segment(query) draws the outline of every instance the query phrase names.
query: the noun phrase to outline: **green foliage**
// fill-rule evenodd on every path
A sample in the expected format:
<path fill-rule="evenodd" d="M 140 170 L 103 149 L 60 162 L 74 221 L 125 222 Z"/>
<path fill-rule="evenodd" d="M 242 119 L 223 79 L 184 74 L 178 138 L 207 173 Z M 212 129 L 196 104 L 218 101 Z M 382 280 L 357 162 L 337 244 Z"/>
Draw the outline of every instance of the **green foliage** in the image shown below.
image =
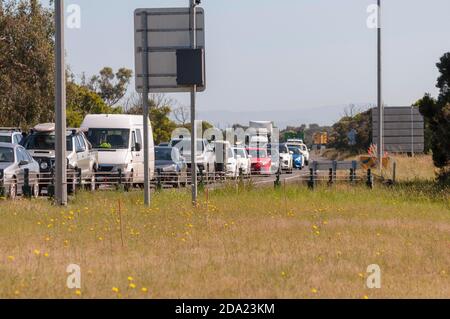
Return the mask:
<path fill-rule="evenodd" d="M 357 114 L 353 116 L 349 115 L 344 117 L 337 123 L 333 125 L 333 130 L 330 139 L 330 147 L 332 147 L 342 151 L 349 151 L 356 153 L 366 152 L 371 144 L 371 135 L 372 127 L 371 110 Z M 356 145 L 352 146 L 349 145 L 348 133 L 353 129 L 357 132 Z"/>
<path fill-rule="evenodd" d="M 91 90 L 87 87 L 77 84 L 71 80 L 68 80 L 67 85 L 67 125 L 70 127 L 79 127 L 87 114 L 117 114 L 122 112 L 122 108 L 114 108 L 107 105 L 99 95 Z"/>
<path fill-rule="evenodd" d="M 39 122 L 48 122 L 53 120 L 54 98 L 54 30 L 52 13 L 49 9 L 45 8 L 36 0 L 2 0 L 0 4 L 0 111 L 2 115 L 0 119 L 0 126 L 20 126 L 25 129 Z"/>
<path fill-rule="evenodd" d="M 149 107 L 150 119 L 152 126 L 153 130 L 153 134 L 154 140 L 156 144 L 160 144 L 161 142 L 170 141 L 172 132 L 177 126 L 169 117 L 172 111 L 171 101 L 163 98 L 159 100 L 157 96 L 155 99 L 149 99 Z M 129 114 L 143 115 L 142 105 L 142 102 L 139 100 L 125 112 Z"/>
<path fill-rule="evenodd" d="M 116 105 L 125 95 L 132 76 L 132 71 L 128 69 L 124 68 L 120 68 L 118 72 L 114 73 L 112 68 L 106 67 L 99 71 L 99 75 L 94 75 L 86 85 L 90 90 L 96 92 L 103 100 L 107 106 L 111 107 Z"/>
<path fill-rule="evenodd" d="M 425 118 L 428 127 L 431 133 L 431 148 L 433 152 L 433 159 L 435 166 L 441 169 L 440 180 L 445 183 L 450 183 L 450 52 L 444 55 L 437 64 L 437 67 L 441 75 L 438 77 L 437 86 L 440 90 L 440 94 L 436 100 L 430 94 L 426 94 L 421 100 L 417 102 L 421 113 Z"/>

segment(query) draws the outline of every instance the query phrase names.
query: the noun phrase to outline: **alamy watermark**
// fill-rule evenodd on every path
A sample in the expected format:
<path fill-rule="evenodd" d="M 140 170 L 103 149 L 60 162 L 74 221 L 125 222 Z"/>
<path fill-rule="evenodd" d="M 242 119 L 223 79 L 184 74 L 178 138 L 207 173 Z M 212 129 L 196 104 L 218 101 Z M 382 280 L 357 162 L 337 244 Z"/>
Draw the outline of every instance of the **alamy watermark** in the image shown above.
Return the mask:
<path fill-rule="evenodd" d="M 366 284 L 367 288 L 372 289 L 381 289 L 381 270 L 380 266 L 376 264 L 372 264 L 367 267 L 367 273 L 370 275 L 367 277 Z"/>
<path fill-rule="evenodd" d="M 67 266 L 66 271 L 70 275 L 67 277 L 66 284 L 68 289 L 81 289 L 81 269 L 79 265 L 75 264 L 71 264 Z"/>

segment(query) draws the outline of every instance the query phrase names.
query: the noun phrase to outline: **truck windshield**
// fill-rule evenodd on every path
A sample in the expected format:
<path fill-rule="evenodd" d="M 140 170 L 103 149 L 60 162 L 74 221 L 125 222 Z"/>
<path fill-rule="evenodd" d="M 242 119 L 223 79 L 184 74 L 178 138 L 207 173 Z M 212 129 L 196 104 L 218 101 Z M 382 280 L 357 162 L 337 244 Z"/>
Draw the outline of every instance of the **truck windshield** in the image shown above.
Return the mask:
<path fill-rule="evenodd" d="M 55 134 L 40 134 L 38 133 L 36 134 L 29 135 L 26 139 L 24 143 L 24 147 L 29 150 L 55 150 Z M 66 145 L 67 151 L 73 151 L 72 136 L 66 136 Z"/>
<path fill-rule="evenodd" d="M 87 137 L 93 148 L 100 149 L 128 149 L 129 145 L 130 129 L 89 129 Z"/>
<path fill-rule="evenodd" d="M 11 143 L 11 139 L 12 140 L 10 136 L 2 135 L 0 135 L 0 142 L 3 143 Z"/>
<path fill-rule="evenodd" d="M 14 149 L 10 148 L 0 147 L 0 163 L 13 163 L 14 161 Z"/>

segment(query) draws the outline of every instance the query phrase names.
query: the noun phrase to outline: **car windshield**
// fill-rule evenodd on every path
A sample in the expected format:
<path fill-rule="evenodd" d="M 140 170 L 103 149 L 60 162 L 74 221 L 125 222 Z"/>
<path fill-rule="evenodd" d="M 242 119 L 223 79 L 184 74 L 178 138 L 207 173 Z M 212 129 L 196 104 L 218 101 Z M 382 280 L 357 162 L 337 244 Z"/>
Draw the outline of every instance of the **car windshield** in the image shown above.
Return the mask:
<path fill-rule="evenodd" d="M 176 152 L 171 148 L 155 148 L 155 157 L 157 161 L 171 161 L 176 160 Z"/>
<path fill-rule="evenodd" d="M 129 145 L 130 129 L 89 129 L 88 132 L 87 137 L 93 148 L 100 149 L 128 149 Z"/>
<path fill-rule="evenodd" d="M 185 139 L 181 140 L 174 140 L 171 142 L 171 146 L 173 147 L 177 147 L 180 151 L 181 154 L 189 154 L 191 151 L 191 140 Z M 201 141 L 197 141 L 197 154 L 202 154 L 204 151 L 204 145 L 203 141 L 199 140 Z"/>
<path fill-rule="evenodd" d="M 289 149 L 292 153 L 293 152 L 294 155 L 299 155 L 301 154 L 300 149 L 295 147 L 294 149 L 294 147 L 290 147 Z"/>
<path fill-rule="evenodd" d="M 283 154 L 288 152 L 286 146 L 280 146 L 279 149 L 279 153 Z"/>
<path fill-rule="evenodd" d="M 246 158 L 246 151 L 243 149 L 235 149 L 235 157 L 236 159 L 238 155 L 239 156 L 242 158 Z"/>
<path fill-rule="evenodd" d="M 29 150 L 55 150 L 55 138 L 56 138 L 54 134 L 48 134 L 36 133 L 38 134 L 33 134 L 27 137 L 25 142 L 24 147 Z M 73 150 L 72 136 L 66 136 L 66 147 L 68 151 Z"/>
<path fill-rule="evenodd" d="M 267 158 L 267 151 L 262 149 L 253 149 L 249 150 L 249 155 L 250 155 L 254 158 Z"/>
<path fill-rule="evenodd" d="M 0 135 L 0 143 L 11 143 L 11 139 L 12 140 L 10 136 L 4 135 Z"/>
<path fill-rule="evenodd" d="M 14 148 L 0 147 L 0 163 L 13 163 L 14 161 Z"/>

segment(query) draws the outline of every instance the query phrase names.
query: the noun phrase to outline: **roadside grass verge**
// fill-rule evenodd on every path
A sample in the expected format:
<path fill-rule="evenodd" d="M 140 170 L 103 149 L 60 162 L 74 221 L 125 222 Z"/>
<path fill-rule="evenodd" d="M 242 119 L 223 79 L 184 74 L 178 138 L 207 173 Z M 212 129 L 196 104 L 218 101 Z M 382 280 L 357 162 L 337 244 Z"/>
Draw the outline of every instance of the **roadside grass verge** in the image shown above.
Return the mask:
<path fill-rule="evenodd" d="M 390 188 L 378 187 L 372 191 L 360 186 L 320 187 L 312 193 L 305 187 L 289 186 L 278 189 L 266 188 L 239 191 L 235 186 L 208 193 L 208 201 L 203 193 L 198 208 L 190 206 L 189 191 L 165 191 L 153 195 L 151 209 L 143 206 L 140 192 L 124 193 L 111 192 L 81 193 L 65 208 L 55 207 L 45 200 L 0 201 L 0 298 L 366 298 L 448 298 L 450 294 L 450 206 L 448 189 L 439 189 L 430 182 L 401 184 Z M 78 291 L 66 288 L 66 267 L 70 264 L 80 264 L 82 275 L 82 288 Z M 382 288 L 373 290 L 366 287 L 367 266 L 378 263 L 382 272 Z"/>

